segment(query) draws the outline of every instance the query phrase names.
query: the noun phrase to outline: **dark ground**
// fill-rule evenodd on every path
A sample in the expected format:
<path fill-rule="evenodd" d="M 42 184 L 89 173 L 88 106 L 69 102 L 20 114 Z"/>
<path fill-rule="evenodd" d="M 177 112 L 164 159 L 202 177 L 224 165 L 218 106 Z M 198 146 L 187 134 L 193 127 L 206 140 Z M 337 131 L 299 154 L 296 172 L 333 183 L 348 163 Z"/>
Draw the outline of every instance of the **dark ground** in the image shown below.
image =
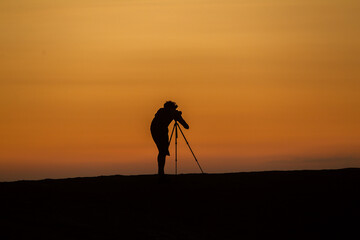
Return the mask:
<path fill-rule="evenodd" d="M 168 177 L 166 182 L 160 183 L 155 175 L 132 176 L 105 176 L 101 177 L 0 183 L 1 202 L 0 209 L 0 239 L 127 239 L 276 239 L 323 239 L 327 238 L 344 239 L 359 239 L 360 231 L 360 169 L 343 169 L 339 170 L 259 172 L 222 174 L 188 174 Z"/>

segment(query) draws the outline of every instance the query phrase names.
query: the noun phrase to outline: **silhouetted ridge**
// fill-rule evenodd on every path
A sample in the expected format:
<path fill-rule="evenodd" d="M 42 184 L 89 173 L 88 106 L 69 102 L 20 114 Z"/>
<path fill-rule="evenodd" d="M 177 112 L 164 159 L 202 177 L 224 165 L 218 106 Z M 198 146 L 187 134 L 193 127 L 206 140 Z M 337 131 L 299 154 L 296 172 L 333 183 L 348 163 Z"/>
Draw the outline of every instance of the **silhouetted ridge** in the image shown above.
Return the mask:
<path fill-rule="evenodd" d="M 219 174 L 198 174 L 168 175 L 165 182 L 158 182 L 158 177 L 154 175 L 124 176 L 104 176 L 88 178 L 80 178 L 0 183 L 1 199 L 1 213 L 0 217 L 4 235 L 11 236 L 3 239 L 156 239 L 249 239 L 271 237 L 291 239 L 311 239 L 329 237 L 345 238 L 357 233 L 360 197 L 360 169 L 351 169 L 308 171 L 279 171 Z"/>

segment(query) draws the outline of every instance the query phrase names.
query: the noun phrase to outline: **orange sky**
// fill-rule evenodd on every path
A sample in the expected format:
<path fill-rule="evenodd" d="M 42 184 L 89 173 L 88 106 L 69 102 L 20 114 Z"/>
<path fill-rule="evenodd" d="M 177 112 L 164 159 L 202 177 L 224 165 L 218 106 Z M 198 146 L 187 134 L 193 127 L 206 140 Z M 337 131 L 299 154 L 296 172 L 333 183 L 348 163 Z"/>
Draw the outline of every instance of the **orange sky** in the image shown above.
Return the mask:
<path fill-rule="evenodd" d="M 360 167 L 360 28 L 359 1 L 329 0 L 304 1 L 300 0 L 141 0 L 105 1 L 77 0 L 26 0 L 10 1 L 2 0 L 0 7 L 0 180 L 34 179 L 117 174 L 147 174 L 156 172 L 156 148 L 151 138 L 149 126 L 155 112 L 167 100 L 175 100 L 191 128 L 185 133 L 205 172 L 221 172 L 290 169 L 310 169 Z M 199 172 L 184 142 L 180 140 L 179 172 Z M 168 159 L 167 172 L 174 173 L 173 156 Z"/>

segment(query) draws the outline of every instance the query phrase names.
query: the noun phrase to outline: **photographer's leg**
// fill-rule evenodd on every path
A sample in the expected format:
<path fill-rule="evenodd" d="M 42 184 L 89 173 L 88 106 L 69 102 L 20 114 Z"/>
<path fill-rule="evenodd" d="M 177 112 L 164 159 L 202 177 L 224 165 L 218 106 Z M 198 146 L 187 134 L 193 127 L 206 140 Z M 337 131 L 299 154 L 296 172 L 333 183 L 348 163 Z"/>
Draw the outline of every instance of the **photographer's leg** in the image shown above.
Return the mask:
<path fill-rule="evenodd" d="M 166 155 L 161 153 L 160 153 L 158 155 L 158 175 L 164 175 L 164 171 L 165 161 Z"/>

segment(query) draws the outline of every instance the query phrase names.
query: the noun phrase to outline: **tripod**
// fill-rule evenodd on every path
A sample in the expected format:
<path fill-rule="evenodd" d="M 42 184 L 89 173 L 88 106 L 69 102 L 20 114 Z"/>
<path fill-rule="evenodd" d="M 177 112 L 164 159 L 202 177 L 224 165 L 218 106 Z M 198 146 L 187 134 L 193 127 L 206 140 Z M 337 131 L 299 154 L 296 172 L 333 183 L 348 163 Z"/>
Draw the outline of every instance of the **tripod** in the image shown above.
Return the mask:
<path fill-rule="evenodd" d="M 204 173 L 198 161 L 189 144 L 184 134 L 177 121 L 175 121 L 172 131 L 171 136 L 169 141 L 169 145 L 170 145 L 173 134 L 175 131 L 175 175 L 177 175 L 177 145 L 178 133 L 178 129 L 179 129 L 183 137 L 191 152 L 194 158 L 202 173 Z"/>

